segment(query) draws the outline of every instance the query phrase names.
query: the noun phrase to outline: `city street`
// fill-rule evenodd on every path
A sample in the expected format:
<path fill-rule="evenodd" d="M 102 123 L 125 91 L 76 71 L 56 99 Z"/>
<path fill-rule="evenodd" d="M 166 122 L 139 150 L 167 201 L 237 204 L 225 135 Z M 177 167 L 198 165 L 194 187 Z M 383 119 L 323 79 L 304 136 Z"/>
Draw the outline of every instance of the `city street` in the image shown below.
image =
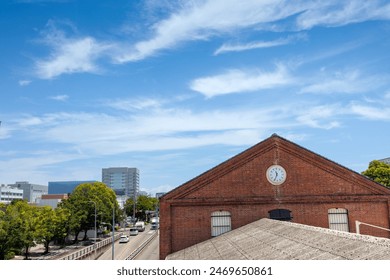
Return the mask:
<path fill-rule="evenodd" d="M 117 240 L 114 245 L 114 260 L 124 260 L 145 241 L 149 238 L 155 233 L 155 230 L 150 230 L 150 225 L 147 225 L 144 232 L 139 232 L 138 236 L 129 236 L 130 241 L 127 243 L 120 243 Z M 136 260 L 142 260 L 147 259 L 151 260 L 155 259 L 155 260 L 159 258 L 158 243 L 158 235 L 145 249 L 141 254 L 137 256 Z M 104 253 L 97 258 L 99 260 L 112 260 L 112 246 L 109 246 Z M 129 228 L 123 233 L 129 235 Z"/>

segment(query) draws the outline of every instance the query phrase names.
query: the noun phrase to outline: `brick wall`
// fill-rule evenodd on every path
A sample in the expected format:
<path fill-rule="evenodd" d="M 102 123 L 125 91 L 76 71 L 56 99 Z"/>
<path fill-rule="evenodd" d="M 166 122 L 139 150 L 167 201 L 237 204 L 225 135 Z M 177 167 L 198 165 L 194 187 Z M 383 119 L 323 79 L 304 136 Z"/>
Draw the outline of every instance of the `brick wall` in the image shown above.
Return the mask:
<path fill-rule="evenodd" d="M 268 217 L 268 211 L 275 209 L 289 209 L 293 217 L 293 222 L 328 228 L 328 208 L 344 208 L 348 210 L 350 232 L 355 232 L 355 220 L 377 225 L 382 227 L 389 228 L 389 205 L 390 191 L 354 172 L 284 139 L 277 136 L 273 136 L 266 140 L 186 183 L 162 197 L 160 201 L 160 258 L 164 259 L 166 255 L 211 238 L 211 212 L 222 210 L 231 212 L 232 230 L 262 218 Z M 287 172 L 287 179 L 281 186 L 274 186 L 266 179 L 266 169 L 273 164 L 281 164 Z M 384 237 L 390 237 L 388 232 L 361 226 L 361 233 Z"/>

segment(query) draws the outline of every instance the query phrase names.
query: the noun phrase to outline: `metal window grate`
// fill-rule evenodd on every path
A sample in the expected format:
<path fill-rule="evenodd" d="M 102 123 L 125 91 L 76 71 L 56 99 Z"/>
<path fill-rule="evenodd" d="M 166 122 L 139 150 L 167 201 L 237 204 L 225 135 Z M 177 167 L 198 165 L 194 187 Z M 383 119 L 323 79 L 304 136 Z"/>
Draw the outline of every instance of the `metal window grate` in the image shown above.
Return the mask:
<path fill-rule="evenodd" d="M 285 221 L 290 221 L 292 220 L 291 211 L 287 209 L 275 209 L 268 212 L 269 214 L 269 218 L 271 219 Z"/>
<path fill-rule="evenodd" d="M 349 232 L 348 212 L 348 210 L 343 208 L 332 208 L 328 210 L 328 212 L 329 228 L 335 230 Z"/>
<path fill-rule="evenodd" d="M 217 211 L 212 213 L 211 218 L 211 236 L 214 237 L 222 234 L 226 232 L 231 231 L 231 216 L 230 212 L 226 211 Z"/>

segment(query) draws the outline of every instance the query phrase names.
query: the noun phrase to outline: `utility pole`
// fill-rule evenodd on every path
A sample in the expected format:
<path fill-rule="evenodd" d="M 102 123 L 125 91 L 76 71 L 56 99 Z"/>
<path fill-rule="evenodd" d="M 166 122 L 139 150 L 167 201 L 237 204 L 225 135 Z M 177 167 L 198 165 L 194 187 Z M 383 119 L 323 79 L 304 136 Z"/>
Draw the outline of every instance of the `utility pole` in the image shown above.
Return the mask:
<path fill-rule="evenodd" d="M 115 203 L 113 204 L 112 221 L 112 260 L 116 259 L 114 257 L 114 251 L 115 235 Z"/>

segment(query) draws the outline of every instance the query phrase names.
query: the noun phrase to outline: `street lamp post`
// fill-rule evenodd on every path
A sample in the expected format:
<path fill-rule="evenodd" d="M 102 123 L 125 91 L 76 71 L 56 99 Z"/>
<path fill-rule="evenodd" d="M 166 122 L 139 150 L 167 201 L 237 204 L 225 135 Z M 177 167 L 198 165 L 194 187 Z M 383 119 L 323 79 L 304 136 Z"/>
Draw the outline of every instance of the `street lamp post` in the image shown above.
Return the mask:
<path fill-rule="evenodd" d="M 94 225 L 95 233 L 94 244 L 96 244 L 97 236 L 97 221 L 96 223 L 97 215 L 96 211 L 97 209 L 97 205 L 95 201 L 90 201 L 88 202 L 94 203 L 95 209 L 94 216 L 95 214 L 94 221 Z"/>
<path fill-rule="evenodd" d="M 114 260 L 114 251 L 115 235 L 115 203 L 113 206 L 112 218 L 113 216 L 112 221 L 112 260 Z"/>

